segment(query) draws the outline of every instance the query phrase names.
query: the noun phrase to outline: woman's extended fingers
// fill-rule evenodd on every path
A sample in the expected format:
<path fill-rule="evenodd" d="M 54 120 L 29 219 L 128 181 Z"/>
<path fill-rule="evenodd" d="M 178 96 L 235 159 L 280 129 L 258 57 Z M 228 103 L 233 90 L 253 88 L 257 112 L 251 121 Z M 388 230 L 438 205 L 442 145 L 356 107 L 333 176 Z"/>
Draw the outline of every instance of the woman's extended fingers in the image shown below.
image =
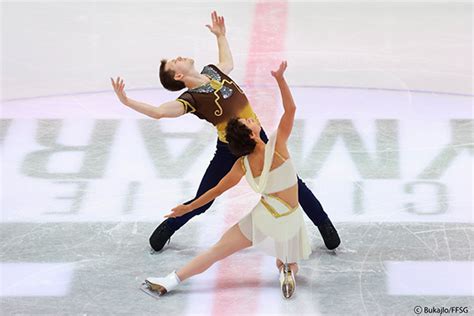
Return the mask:
<path fill-rule="evenodd" d="M 116 86 L 117 88 L 118 82 L 116 82 L 112 77 L 111 80 L 112 84 L 115 90 Z"/>
<path fill-rule="evenodd" d="M 287 61 L 282 61 L 279 66 L 278 70 L 273 71 L 272 69 L 271 74 L 271 75 L 275 77 L 281 77 L 285 71 L 287 67 Z"/>
<path fill-rule="evenodd" d="M 112 84 L 115 90 L 117 89 L 119 84 L 118 80 L 118 76 L 116 80 L 115 80 L 112 78 L 111 77 Z"/>
<path fill-rule="evenodd" d="M 287 62 L 286 61 L 282 61 L 279 67 L 279 68 L 278 72 L 282 73 L 286 70 L 287 66 Z"/>
<path fill-rule="evenodd" d="M 117 92 L 123 92 L 125 85 L 125 84 L 122 78 L 118 77 L 114 80 L 115 79 L 111 78 L 110 77 L 112 85 L 116 93 Z"/>

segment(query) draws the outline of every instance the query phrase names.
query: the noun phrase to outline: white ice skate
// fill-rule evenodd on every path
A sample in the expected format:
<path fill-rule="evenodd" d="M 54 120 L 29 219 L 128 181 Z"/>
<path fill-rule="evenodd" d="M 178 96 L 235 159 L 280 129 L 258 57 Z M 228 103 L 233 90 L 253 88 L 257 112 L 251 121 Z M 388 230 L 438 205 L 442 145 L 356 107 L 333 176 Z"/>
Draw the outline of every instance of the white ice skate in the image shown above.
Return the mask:
<path fill-rule="evenodd" d="M 280 280 L 281 288 L 283 296 L 287 299 L 291 297 L 294 294 L 296 286 L 296 283 L 293 272 L 291 270 L 288 264 L 284 264 L 284 266 L 280 271 Z"/>
<path fill-rule="evenodd" d="M 180 281 L 178 276 L 177 276 L 175 270 L 167 276 L 163 278 L 155 277 L 148 277 L 142 285 L 141 288 L 144 292 L 154 297 L 158 297 L 163 295 L 175 289 L 179 285 Z"/>

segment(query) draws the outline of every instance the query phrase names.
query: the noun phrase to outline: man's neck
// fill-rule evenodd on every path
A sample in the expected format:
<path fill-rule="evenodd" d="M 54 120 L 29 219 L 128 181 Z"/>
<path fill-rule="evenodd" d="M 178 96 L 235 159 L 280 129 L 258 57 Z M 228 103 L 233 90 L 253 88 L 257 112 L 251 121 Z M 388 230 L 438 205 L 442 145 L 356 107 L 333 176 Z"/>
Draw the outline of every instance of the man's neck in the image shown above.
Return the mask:
<path fill-rule="evenodd" d="M 190 89 L 196 88 L 210 82 L 210 79 L 206 75 L 198 73 L 199 72 L 195 71 L 194 72 L 186 76 L 183 80 L 184 83 L 187 88 Z"/>

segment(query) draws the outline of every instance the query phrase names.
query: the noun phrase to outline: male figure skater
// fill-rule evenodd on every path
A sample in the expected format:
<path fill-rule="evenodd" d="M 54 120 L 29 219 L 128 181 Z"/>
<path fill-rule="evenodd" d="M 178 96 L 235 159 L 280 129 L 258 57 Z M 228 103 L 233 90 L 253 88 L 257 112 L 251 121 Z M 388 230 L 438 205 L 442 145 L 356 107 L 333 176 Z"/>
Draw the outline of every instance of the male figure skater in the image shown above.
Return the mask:
<path fill-rule="evenodd" d="M 238 158 L 230 152 L 225 136 L 225 130 L 228 120 L 234 117 L 258 120 L 245 94 L 240 88 L 228 75 L 233 69 L 233 58 L 226 37 L 225 19 L 214 11 L 211 15 L 212 25 L 205 25 L 216 36 L 220 62 L 216 65 L 206 65 L 200 73 L 194 68 L 194 59 L 179 57 L 169 60 L 162 60 L 159 71 L 160 80 L 165 89 L 172 91 L 177 91 L 187 88 L 176 100 L 164 103 L 157 107 L 128 98 L 124 90 L 125 84 L 119 76 L 116 80 L 111 78 L 113 88 L 119 99 L 123 104 L 139 112 L 156 119 L 178 117 L 187 113 L 191 113 L 207 121 L 216 127 L 218 136 L 215 154 L 202 179 L 195 198 L 185 203 L 190 203 L 218 184 L 221 179 L 229 172 Z M 302 180 L 298 178 L 298 192 L 299 202 L 304 211 L 319 230 L 327 248 L 334 249 L 340 245 L 340 239 L 336 230 L 318 200 Z M 178 218 L 168 218 L 157 227 L 149 239 L 151 247 L 156 251 L 160 251 L 170 239 L 173 234 L 193 217 L 204 212 L 212 205 L 212 201 Z M 265 142 L 269 141 L 263 129 L 261 129 L 261 139 Z"/>

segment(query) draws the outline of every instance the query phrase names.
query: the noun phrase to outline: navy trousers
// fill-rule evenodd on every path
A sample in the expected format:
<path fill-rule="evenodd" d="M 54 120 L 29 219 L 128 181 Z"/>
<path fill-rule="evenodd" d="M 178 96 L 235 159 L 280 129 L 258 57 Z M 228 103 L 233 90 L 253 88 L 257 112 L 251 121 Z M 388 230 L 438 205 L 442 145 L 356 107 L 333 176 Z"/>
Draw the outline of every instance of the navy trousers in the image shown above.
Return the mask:
<path fill-rule="evenodd" d="M 218 184 L 221 179 L 230 171 L 238 157 L 234 156 L 230 151 L 227 144 L 219 140 L 217 142 L 216 151 L 202 179 L 195 198 L 183 204 L 188 204 L 190 203 Z M 318 226 L 328 218 L 320 203 L 311 191 L 302 180 L 298 177 L 299 202 L 304 211 L 315 225 Z M 167 222 L 169 227 L 174 230 L 177 230 L 187 223 L 191 218 L 204 212 L 211 206 L 214 201 L 212 201 L 207 204 L 184 215 L 176 218 L 168 218 Z M 261 139 L 266 143 L 268 139 L 263 129 L 262 128 L 260 135 Z"/>

